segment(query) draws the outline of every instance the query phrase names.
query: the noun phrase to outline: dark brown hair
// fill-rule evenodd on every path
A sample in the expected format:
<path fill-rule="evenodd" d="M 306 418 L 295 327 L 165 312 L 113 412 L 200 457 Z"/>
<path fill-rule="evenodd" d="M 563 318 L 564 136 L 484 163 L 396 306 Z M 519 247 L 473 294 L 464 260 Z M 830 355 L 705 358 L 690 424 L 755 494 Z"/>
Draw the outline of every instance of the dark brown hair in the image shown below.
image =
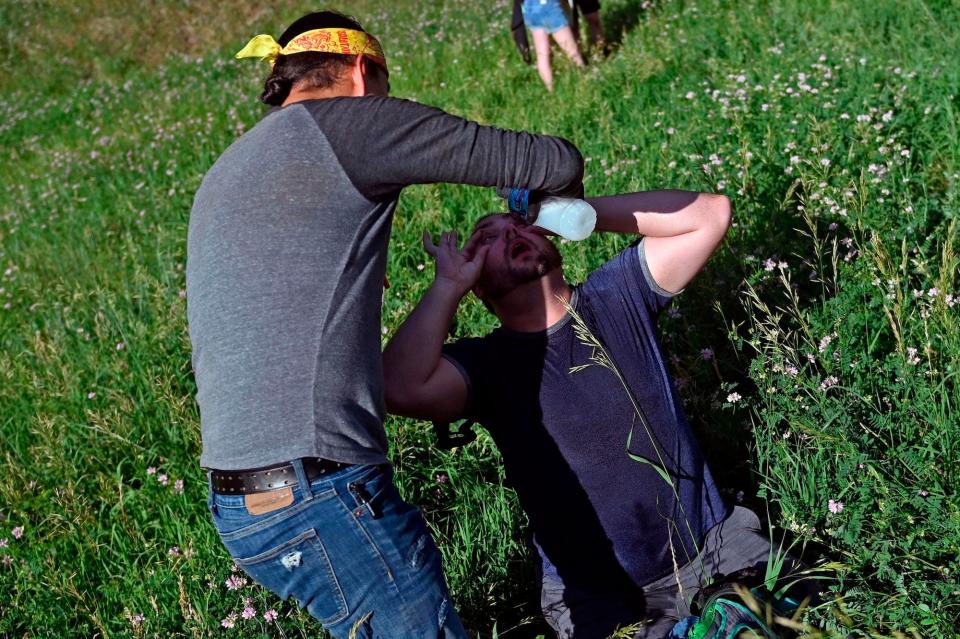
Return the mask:
<path fill-rule="evenodd" d="M 295 84 L 304 83 L 307 88 L 326 88 L 336 83 L 347 69 L 355 62 L 356 56 L 332 53 L 314 52 L 310 51 L 278 56 L 270 76 L 266 79 L 264 90 L 259 99 L 264 103 L 273 106 L 279 106 L 284 102 Z M 298 19 L 287 28 L 277 41 L 281 47 L 286 46 L 295 37 L 307 31 L 325 28 L 343 28 L 366 32 L 362 26 L 354 19 L 333 11 L 325 11 L 308 14 Z"/>

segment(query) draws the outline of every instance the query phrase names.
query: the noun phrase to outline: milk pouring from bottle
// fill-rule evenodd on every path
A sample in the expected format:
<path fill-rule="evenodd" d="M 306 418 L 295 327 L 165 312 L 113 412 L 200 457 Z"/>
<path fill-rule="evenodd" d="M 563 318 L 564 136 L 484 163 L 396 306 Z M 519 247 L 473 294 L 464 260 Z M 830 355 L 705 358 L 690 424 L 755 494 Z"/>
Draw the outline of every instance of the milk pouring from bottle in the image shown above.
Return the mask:
<path fill-rule="evenodd" d="M 588 203 L 580 199 L 555 197 L 546 197 L 538 203 L 535 217 L 531 223 L 536 226 L 552 232 L 568 240 L 578 241 L 587 238 L 595 228 L 597 216 L 595 209 Z"/>

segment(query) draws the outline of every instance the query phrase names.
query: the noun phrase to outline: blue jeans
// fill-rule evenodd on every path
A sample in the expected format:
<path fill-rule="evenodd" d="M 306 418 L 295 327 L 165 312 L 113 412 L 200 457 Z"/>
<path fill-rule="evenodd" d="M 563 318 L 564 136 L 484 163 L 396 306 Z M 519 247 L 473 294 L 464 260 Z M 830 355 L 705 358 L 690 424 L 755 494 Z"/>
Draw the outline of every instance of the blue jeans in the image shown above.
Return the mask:
<path fill-rule="evenodd" d="M 208 506 L 221 539 L 239 567 L 255 581 L 283 599 L 292 596 L 336 638 L 461 639 L 467 635 L 451 603 L 443 577 L 440 556 L 418 508 L 403 501 L 392 481 L 392 469 L 386 466 L 352 466 L 307 482 L 300 460 L 294 461 L 300 484 L 293 488 L 293 503 L 260 515 L 249 514 L 243 495 L 226 495 L 210 492 Z"/>

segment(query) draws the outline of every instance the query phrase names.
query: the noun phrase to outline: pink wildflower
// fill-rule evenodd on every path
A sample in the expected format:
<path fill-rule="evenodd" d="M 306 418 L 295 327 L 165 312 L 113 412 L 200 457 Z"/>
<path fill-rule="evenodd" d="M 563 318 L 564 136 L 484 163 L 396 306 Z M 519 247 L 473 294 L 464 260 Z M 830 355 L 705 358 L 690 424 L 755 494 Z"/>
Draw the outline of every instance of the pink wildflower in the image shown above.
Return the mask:
<path fill-rule="evenodd" d="M 170 547 L 168 551 L 168 555 L 176 557 L 176 556 L 180 556 L 181 552 L 180 551 L 179 546 L 173 545 L 175 546 Z"/>
<path fill-rule="evenodd" d="M 242 588 L 247 584 L 247 579 L 239 575 L 231 575 L 225 582 L 226 587 L 230 590 L 238 590 Z"/>
<path fill-rule="evenodd" d="M 138 627 L 142 624 L 146 617 L 141 613 L 137 613 L 128 616 L 128 619 L 132 627 Z"/>
<path fill-rule="evenodd" d="M 184 479 L 179 479 L 174 482 L 173 489 L 175 493 L 180 494 L 184 493 Z"/>
<path fill-rule="evenodd" d="M 837 501 L 830 499 L 828 503 L 828 507 L 830 512 L 834 514 L 838 514 L 843 511 L 844 507 L 844 503 L 841 501 Z"/>
<path fill-rule="evenodd" d="M 706 347 L 700 351 L 701 358 L 706 361 L 712 360 L 715 354 L 712 348 Z"/>
<path fill-rule="evenodd" d="M 276 620 L 279 614 L 273 609 L 268 609 L 270 610 L 265 611 L 263 615 L 264 619 L 268 622 L 272 622 Z"/>
<path fill-rule="evenodd" d="M 24 526 L 18 526 L 11 529 L 11 534 L 14 538 L 18 540 L 22 537 L 24 530 Z"/>
<path fill-rule="evenodd" d="M 252 607 L 247 606 L 242 612 L 241 615 L 243 619 L 250 619 L 256 616 L 256 610 Z"/>
<path fill-rule="evenodd" d="M 828 345 L 832 342 L 832 335 L 826 335 L 820 340 L 818 348 L 819 352 L 823 353 Z"/>
<path fill-rule="evenodd" d="M 221 620 L 221 627 L 230 629 L 234 628 L 237 617 L 236 613 L 230 613 L 227 617 Z"/>
<path fill-rule="evenodd" d="M 149 477 L 153 475 L 157 472 L 157 468 L 152 466 L 146 469 L 146 473 Z"/>
<path fill-rule="evenodd" d="M 165 474 L 159 474 L 157 477 L 158 484 L 159 483 L 164 486 L 168 484 L 169 480 L 168 476 Z"/>
<path fill-rule="evenodd" d="M 0 548 L 5 548 L 9 546 L 9 540 L 6 538 L 0 538 Z"/>
<path fill-rule="evenodd" d="M 742 397 L 738 392 L 733 392 L 727 395 L 727 402 L 734 404 L 740 401 Z"/>

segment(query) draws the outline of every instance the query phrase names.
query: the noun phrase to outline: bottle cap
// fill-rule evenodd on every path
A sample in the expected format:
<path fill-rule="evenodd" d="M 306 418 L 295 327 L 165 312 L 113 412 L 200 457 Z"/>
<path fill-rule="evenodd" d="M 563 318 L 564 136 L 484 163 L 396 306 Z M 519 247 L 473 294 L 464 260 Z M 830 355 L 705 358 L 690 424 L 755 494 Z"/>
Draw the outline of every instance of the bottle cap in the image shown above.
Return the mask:
<path fill-rule="evenodd" d="M 518 213 L 525 217 L 528 210 L 530 189 L 520 187 L 516 187 L 511 190 L 507 200 L 508 207 L 511 212 Z"/>

